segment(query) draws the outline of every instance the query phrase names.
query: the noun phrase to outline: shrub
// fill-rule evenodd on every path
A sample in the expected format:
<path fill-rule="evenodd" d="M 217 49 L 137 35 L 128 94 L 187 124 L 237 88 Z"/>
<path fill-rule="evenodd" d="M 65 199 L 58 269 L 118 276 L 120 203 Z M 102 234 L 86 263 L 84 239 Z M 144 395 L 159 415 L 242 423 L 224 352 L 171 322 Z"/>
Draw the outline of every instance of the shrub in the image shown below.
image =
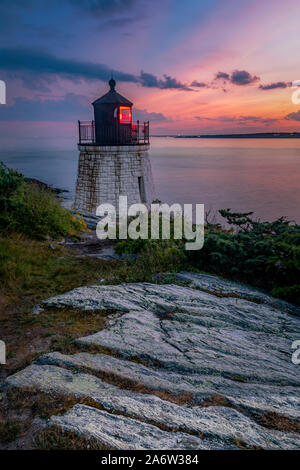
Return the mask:
<path fill-rule="evenodd" d="M 158 272 L 172 271 L 176 272 L 183 268 L 185 264 L 186 258 L 183 248 L 183 245 L 181 241 L 169 240 L 143 240 L 139 239 L 135 240 L 128 239 L 117 243 L 115 247 L 117 254 L 138 254 L 139 256 L 136 265 L 138 264 L 140 269 L 142 269 L 150 274 L 154 274 Z"/>
<path fill-rule="evenodd" d="M 219 211 L 233 230 L 215 231 L 213 226 L 207 228 L 203 250 L 187 253 L 188 260 L 192 266 L 202 270 L 241 281 L 269 290 L 272 294 L 300 304 L 299 286 L 300 266 L 300 225 L 294 224 L 282 217 L 272 222 L 264 222 L 252 220 L 253 213 L 232 213 L 229 209 Z"/>
<path fill-rule="evenodd" d="M 38 239 L 43 239 L 47 235 L 55 238 L 69 234 L 75 234 L 84 228 L 81 222 L 73 217 L 70 211 L 62 207 L 57 199 L 50 191 L 39 188 L 37 185 L 26 183 L 23 176 L 15 171 L 6 167 L 0 162 L 0 230 L 9 233 L 13 232 L 22 233 L 30 237 Z"/>
<path fill-rule="evenodd" d="M 253 220 L 252 213 L 234 213 L 229 209 L 218 211 L 226 220 L 229 229 L 222 229 L 220 225 L 206 224 L 204 247 L 197 251 L 184 251 L 184 240 L 125 240 L 116 244 L 117 253 L 139 253 L 139 260 L 144 263 L 145 270 L 155 271 L 171 271 L 175 272 L 183 268 L 199 270 L 215 274 L 262 288 L 274 295 L 295 303 L 300 304 L 300 225 L 292 223 L 281 217 L 273 222 L 263 222 Z"/>

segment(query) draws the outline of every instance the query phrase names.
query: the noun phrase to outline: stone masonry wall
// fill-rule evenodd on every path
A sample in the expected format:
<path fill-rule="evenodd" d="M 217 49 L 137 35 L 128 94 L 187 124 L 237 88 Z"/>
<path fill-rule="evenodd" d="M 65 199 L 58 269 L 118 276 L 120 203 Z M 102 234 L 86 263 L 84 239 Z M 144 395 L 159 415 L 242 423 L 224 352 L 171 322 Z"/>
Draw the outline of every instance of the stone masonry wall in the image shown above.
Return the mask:
<path fill-rule="evenodd" d="M 127 195 L 129 204 L 144 202 L 148 207 L 155 198 L 155 193 L 150 160 L 148 155 L 149 145 L 119 146 L 89 146 L 79 145 L 79 157 L 75 199 L 74 204 L 74 209 L 80 211 L 86 212 L 94 214 L 98 205 L 104 203 L 110 203 L 118 207 L 118 201 L 119 195 Z"/>

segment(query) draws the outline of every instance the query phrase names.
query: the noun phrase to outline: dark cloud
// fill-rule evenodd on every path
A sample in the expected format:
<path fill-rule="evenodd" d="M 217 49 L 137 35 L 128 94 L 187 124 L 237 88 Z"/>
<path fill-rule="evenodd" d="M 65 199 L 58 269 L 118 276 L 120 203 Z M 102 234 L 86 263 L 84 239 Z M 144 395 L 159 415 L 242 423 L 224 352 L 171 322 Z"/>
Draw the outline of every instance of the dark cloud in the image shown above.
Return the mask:
<path fill-rule="evenodd" d="M 216 81 L 217 80 L 221 79 L 225 80 L 229 80 L 230 79 L 230 75 L 227 73 L 222 72 L 218 72 L 215 76 Z"/>
<path fill-rule="evenodd" d="M 89 80 L 106 80 L 111 74 L 112 70 L 105 65 L 69 59 L 62 59 L 45 52 L 36 50 L 19 48 L 2 48 L 0 51 L 0 69 L 6 71 L 23 71 L 45 75 L 57 74 L 70 79 L 74 79 L 83 78 Z M 117 80 L 128 82 L 138 82 L 138 78 L 131 74 L 127 74 L 119 71 L 112 71 Z"/>
<path fill-rule="evenodd" d="M 162 113 L 150 112 L 144 109 L 138 109 L 134 108 L 133 111 L 135 121 L 136 120 L 145 121 L 158 122 L 162 122 L 171 121 L 165 117 Z"/>
<path fill-rule="evenodd" d="M 188 86 L 167 75 L 163 75 L 163 79 L 159 79 L 154 75 L 150 73 L 146 73 L 142 71 L 139 77 L 139 80 L 141 84 L 145 87 L 165 89 L 179 89 L 187 91 L 191 91 L 192 90 Z"/>
<path fill-rule="evenodd" d="M 244 71 L 240 71 L 236 70 L 231 74 L 230 79 L 231 83 L 238 85 L 248 85 L 254 83 L 259 80 L 259 77 L 252 75 L 248 72 L 243 70 Z"/>
<path fill-rule="evenodd" d="M 190 86 L 193 87 L 204 88 L 209 86 L 206 83 L 197 81 L 198 80 L 194 80 L 191 84 Z"/>
<path fill-rule="evenodd" d="M 275 82 L 273 83 L 272 83 L 264 85 L 260 85 L 259 88 L 262 90 L 269 90 L 281 88 L 286 88 L 291 86 L 291 82 Z"/>
<path fill-rule="evenodd" d="M 141 71 L 140 78 L 140 84 L 141 82 L 142 86 L 149 87 L 155 87 L 155 88 L 159 87 L 159 82 L 156 76 L 152 74 Z"/>
<path fill-rule="evenodd" d="M 223 72 L 218 72 L 215 76 L 215 80 L 222 80 L 225 82 L 231 83 L 235 85 L 241 86 L 253 84 L 259 80 L 259 77 L 252 75 L 247 71 L 243 70 L 235 70 L 230 74 Z"/>
<path fill-rule="evenodd" d="M 165 74 L 164 76 L 163 74 L 164 79 L 163 80 L 159 80 L 160 88 L 165 89 L 180 89 L 188 91 L 192 91 L 191 90 L 188 86 Z"/>
<path fill-rule="evenodd" d="M 285 119 L 289 120 L 300 121 L 300 109 L 299 111 L 288 114 L 285 118 Z"/>
<path fill-rule="evenodd" d="M 69 59 L 64 59 L 58 58 L 48 53 L 36 50 L 17 48 L 2 48 L 0 51 L 0 70 L 8 73 L 13 74 L 14 78 L 22 78 L 25 86 L 32 88 L 42 89 L 42 83 L 43 79 L 48 85 L 56 74 L 76 82 L 81 79 L 90 80 L 98 80 L 107 81 L 112 71 L 117 81 L 138 83 L 145 87 L 153 87 L 163 89 L 177 89 L 189 91 L 192 89 L 169 75 L 163 75 L 163 79 L 158 79 L 154 74 L 141 72 L 139 77 L 132 74 L 114 70 L 105 65 Z M 39 86 L 35 88 L 35 79 Z"/>

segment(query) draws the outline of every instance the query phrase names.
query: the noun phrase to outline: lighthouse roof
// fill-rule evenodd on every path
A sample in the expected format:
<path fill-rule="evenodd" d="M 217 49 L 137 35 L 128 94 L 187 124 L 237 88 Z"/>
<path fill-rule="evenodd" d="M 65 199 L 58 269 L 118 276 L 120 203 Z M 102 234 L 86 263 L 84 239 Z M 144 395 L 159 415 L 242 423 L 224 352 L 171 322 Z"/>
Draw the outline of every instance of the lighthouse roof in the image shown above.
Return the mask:
<path fill-rule="evenodd" d="M 93 105 L 102 104 L 117 104 L 122 105 L 131 106 L 134 104 L 133 103 L 115 91 L 115 87 L 116 83 L 114 79 L 112 77 L 109 81 L 110 91 L 101 97 L 96 100 L 92 103 Z"/>

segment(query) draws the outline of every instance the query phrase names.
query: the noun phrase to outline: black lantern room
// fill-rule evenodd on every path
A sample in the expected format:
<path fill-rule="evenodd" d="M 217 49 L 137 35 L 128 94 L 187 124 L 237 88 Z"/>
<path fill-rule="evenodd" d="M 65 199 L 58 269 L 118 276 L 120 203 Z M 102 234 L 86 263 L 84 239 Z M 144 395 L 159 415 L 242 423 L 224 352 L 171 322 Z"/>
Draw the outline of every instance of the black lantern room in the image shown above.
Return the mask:
<path fill-rule="evenodd" d="M 115 91 L 116 82 L 113 78 L 109 80 L 110 91 L 92 103 L 94 108 L 95 124 L 95 132 L 96 142 L 100 144 L 109 144 L 130 143 L 132 138 L 132 103 L 121 95 Z"/>
<path fill-rule="evenodd" d="M 110 91 L 92 103 L 94 110 L 94 121 L 88 122 L 79 121 L 79 144 L 94 145 L 123 145 L 142 144 L 149 143 L 149 122 L 140 123 L 139 121 L 132 123 L 132 109 L 133 103 L 115 91 L 116 81 L 112 78 L 109 81 Z"/>

